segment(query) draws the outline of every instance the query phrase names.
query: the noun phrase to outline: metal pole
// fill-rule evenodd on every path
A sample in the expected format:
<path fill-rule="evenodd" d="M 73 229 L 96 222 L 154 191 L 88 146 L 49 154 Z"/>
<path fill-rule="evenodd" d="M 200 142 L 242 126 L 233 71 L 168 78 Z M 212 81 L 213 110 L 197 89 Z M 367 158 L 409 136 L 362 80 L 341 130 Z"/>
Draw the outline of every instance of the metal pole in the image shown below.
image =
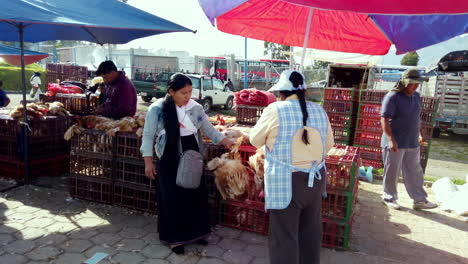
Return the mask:
<path fill-rule="evenodd" d="M 309 8 L 309 12 L 307 22 L 306 32 L 305 34 L 303 48 L 301 59 L 301 63 L 299 69 L 299 71 L 303 71 L 304 66 L 304 62 L 306 51 L 307 48 L 310 31 L 311 23 L 313 15 L 313 8 Z"/>
<path fill-rule="evenodd" d="M 25 74 L 24 51 L 24 23 L 19 23 L 18 29 L 19 29 L 20 50 L 21 64 L 21 76 L 22 82 L 23 104 L 23 136 L 24 142 L 23 147 L 24 153 L 24 180 L 25 184 L 30 184 L 31 182 L 30 174 L 29 169 L 29 129 L 27 116 L 26 105 L 26 81 Z"/>
<path fill-rule="evenodd" d="M 244 89 L 247 89 L 248 85 L 247 83 L 248 77 L 248 72 L 247 55 L 247 38 L 245 38 L 245 52 L 244 69 Z"/>

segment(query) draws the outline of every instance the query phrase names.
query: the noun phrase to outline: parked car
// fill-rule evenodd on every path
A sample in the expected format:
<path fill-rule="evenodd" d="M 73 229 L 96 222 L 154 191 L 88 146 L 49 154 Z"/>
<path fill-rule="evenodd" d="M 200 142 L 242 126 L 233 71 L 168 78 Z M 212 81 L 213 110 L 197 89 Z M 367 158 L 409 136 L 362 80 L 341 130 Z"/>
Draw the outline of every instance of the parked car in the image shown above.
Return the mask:
<path fill-rule="evenodd" d="M 233 107 L 234 99 L 234 93 L 225 86 L 221 80 L 208 76 L 201 75 L 187 74 L 187 75 L 192 81 L 192 98 L 202 105 L 205 111 L 205 112 L 209 112 L 214 106 L 221 106 L 225 108 L 223 109 L 229 110 Z"/>

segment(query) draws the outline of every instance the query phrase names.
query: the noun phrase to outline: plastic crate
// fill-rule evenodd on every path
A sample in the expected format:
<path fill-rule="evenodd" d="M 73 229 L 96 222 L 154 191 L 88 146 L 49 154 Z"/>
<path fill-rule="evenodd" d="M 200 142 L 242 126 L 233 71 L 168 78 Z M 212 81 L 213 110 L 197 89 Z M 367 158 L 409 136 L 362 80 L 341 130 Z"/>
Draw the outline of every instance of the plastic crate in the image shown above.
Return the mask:
<path fill-rule="evenodd" d="M 434 97 L 422 96 L 421 97 L 421 106 L 423 111 L 430 112 L 437 112 L 438 104 L 438 99 Z"/>
<path fill-rule="evenodd" d="M 334 141 L 335 145 L 349 146 L 351 145 L 349 140 L 347 141 Z"/>
<path fill-rule="evenodd" d="M 350 135 L 351 137 L 350 129 L 347 129 L 334 127 L 331 129 L 333 130 L 334 140 L 337 141 L 350 141 Z"/>
<path fill-rule="evenodd" d="M 365 104 L 360 104 L 359 107 L 358 118 L 360 119 L 369 118 L 380 119 L 381 115 L 381 106 L 380 104 L 376 104 L 364 103 Z"/>
<path fill-rule="evenodd" d="M 99 158 L 95 157 L 92 157 L 84 155 L 70 155 L 70 173 L 76 176 L 79 176 L 91 178 L 98 178 L 111 179 L 113 170 L 113 161 L 111 157 L 104 156 Z"/>
<path fill-rule="evenodd" d="M 332 190 L 327 190 L 327 197 L 322 200 L 322 210 L 321 208 L 322 216 L 324 217 L 337 220 L 341 220 L 348 221 L 352 219 L 353 214 L 358 195 L 357 186 L 353 192 L 343 192 Z"/>
<path fill-rule="evenodd" d="M 32 179 L 42 177 L 54 177 L 62 175 L 69 172 L 69 155 L 58 155 L 50 157 L 41 159 L 30 160 L 30 168 L 29 172 Z M 10 179 L 21 182 L 25 180 L 24 178 L 25 174 L 25 165 L 24 161 L 7 159 L 0 158 L 0 178 Z"/>
<path fill-rule="evenodd" d="M 326 218 L 322 218 L 322 247 L 338 249 L 346 250 L 349 246 L 349 241 L 351 233 L 352 221 L 347 222 L 339 221 L 334 220 Z"/>
<path fill-rule="evenodd" d="M 239 154 L 241 155 L 242 161 L 244 165 L 248 166 L 248 162 L 249 158 L 255 154 L 257 149 L 256 148 L 256 147 L 249 145 L 241 145 L 239 148 Z"/>
<path fill-rule="evenodd" d="M 352 115 L 353 107 L 353 102 L 337 101 L 324 101 L 323 106 L 324 110 L 329 114 L 335 114 Z"/>
<path fill-rule="evenodd" d="M 354 145 L 368 146 L 371 147 L 380 147 L 381 145 L 381 141 L 382 133 L 369 132 L 363 131 L 356 131 L 354 139 Z"/>
<path fill-rule="evenodd" d="M 88 129 L 79 134 L 72 137 L 71 148 L 71 152 L 77 154 L 94 156 L 98 158 L 103 157 L 108 158 L 113 156 L 115 147 L 115 137 L 108 136 L 104 131 L 92 130 L 93 129 Z"/>
<path fill-rule="evenodd" d="M 346 191 L 350 192 L 357 188 L 358 180 L 358 174 L 359 160 L 360 153 L 358 148 L 354 147 L 345 146 L 339 145 L 335 145 L 334 148 L 341 148 L 346 150 L 346 155 L 338 157 L 328 156 L 325 161 L 327 170 L 327 190 L 337 190 Z"/>
<path fill-rule="evenodd" d="M 434 124 L 437 114 L 438 113 L 432 112 L 422 111 L 420 115 L 421 121 L 424 124 L 422 125 L 427 125 L 432 126 Z"/>
<path fill-rule="evenodd" d="M 126 133 L 118 132 L 115 137 L 116 143 L 116 156 L 120 158 L 120 157 L 125 158 L 132 158 L 137 159 L 141 161 L 143 159 L 140 150 L 140 148 L 143 140 L 134 133 Z"/>
<path fill-rule="evenodd" d="M 326 88 L 324 92 L 324 100 L 329 101 L 353 101 L 355 97 L 355 90 L 351 88 Z"/>
<path fill-rule="evenodd" d="M 373 132 L 378 133 L 382 133 L 383 131 L 381 125 L 380 118 L 376 119 L 366 118 L 359 118 L 357 122 L 357 126 L 356 130 L 363 131 Z"/>
<path fill-rule="evenodd" d="M 220 201 L 219 218 L 219 224 L 225 226 L 245 231 L 252 232 L 264 235 L 268 235 L 269 223 L 269 218 L 267 213 L 264 208 L 264 203 L 257 202 L 253 201 L 245 201 L 243 202 L 222 200 Z"/>
<path fill-rule="evenodd" d="M 114 162 L 115 166 L 113 174 L 113 178 L 116 183 L 124 184 L 128 183 L 141 186 L 142 187 L 154 187 L 153 181 L 146 177 L 145 172 L 145 165 L 143 160 L 138 160 L 117 158 Z"/>
<path fill-rule="evenodd" d="M 421 136 L 422 136 L 424 141 L 428 141 L 432 139 L 432 138 L 434 127 L 425 125 L 422 125 L 420 129 Z"/>
<path fill-rule="evenodd" d="M 29 129 L 29 136 L 30 138 L 55 136 L 63 138 L 64 133 L 68 130 L 69 127 L 76 123 L 76 117 L 71 116 L 63 117 L 47 116 L 42 119 L 36 119 L 28 121 Z M 17 137 L 24 126 L 20 125 L 22 120 L 16 120 L 7 115 L 0 115 L 0 136 Z"/>
<path fill-rule="evenodd" d="M 73 114 L 82 115 L 87 115 L 93 113 L 96 109 L 98 105 L 98 97 L 93 95 L 88 96 L 84 94 L 56 94 L 56 101 L 61 102 L 68 111 Z"/>
<path fill-rule="evenodd" d="M 382 161 L 382 148 L 378 147 L 372 147 L 356 145 L 354 146 L 358 146 L 360 149 L 360 157 L 364 159 Z"/>
<path fill-rule="evenodd" d="M 236 119 L 237 123 L 242 124 L 252 124 L 252 125 L 256 124 L 262 114 L 265 107 L 250 106 L 244 105 L 236 105 Z"/>
<path fill-rule="evenodd" d="M 42 103 L 51 103 L 55 101 L 56 101 L 56 97 L 54 96 L 50 96 L 45 94 L 41 94 L 40 93 L 39 98 Z"/>
<path fill-rule="evenodd" d="M 204 145 L 204 158 L 208 161 L 209 161 L 217 157 L 219 157 L 227 151 L 222 145 L 218 145 L 209 143 L 205 144 Z"/>
<path fill-rule="evenodd" d="M 215 177 L 214 172 L 213 172 L 206 169 L 204 171 L 204 178 L 206 189 L 207 189 L 208 197 L 214 199 L 220 199 L 220 194 L 216 186 L 215 181 Z"/>
<path fill-rule="evenodd" d="M 360 94 L 359 103 L 363 103 L 380 104 L 385 96 L 388 92 L 389 91 L 377 90 L 360 90 Z"/>
<path fill-rule="evenodd" d="M 213 226 L 217 225 L 220 222 L 218 221 L 219 215 L 219 199 L 209 198 L 208 197 L 209 213 L 210 221 L 210 225 Z"/>
<path fill-rule="evenodd" d="M 353 125 L 355 120 L 354 116 L 339 114 L 328 113 L 328 118 L 331 125 L 331 127 L 335 128 L 348 128 L 348 129 Z"/>
<path fill-rule="evenodd" d="M 374 168 L 383 168 L 383 162 L 380 160 L 371 160 L 362 158 L 361 160 L 361 164 L 364 166 L 369 167 L 367 166 L 372 166 Z"/>
<path fill-rule="evenodd" d="M 79 199 L 87 200 L 102 203 L 111 204 L 113 200 L 112 190 L 113 192 L 112 183 L 110 179 L 98 178 L 82 177 L 72 174 L 69 178 L 69 190 L 71 197 Z"/>
<path fill-rule="evenodd" d="M 155 188 L 151 186 L 143 187 L 134 184 L 126 183 L 124 184 L 116 182 L 113 189 L 113 201 L 115 205 L 146 212 L 153 214 L 156 214 L 156 193 Z"/>

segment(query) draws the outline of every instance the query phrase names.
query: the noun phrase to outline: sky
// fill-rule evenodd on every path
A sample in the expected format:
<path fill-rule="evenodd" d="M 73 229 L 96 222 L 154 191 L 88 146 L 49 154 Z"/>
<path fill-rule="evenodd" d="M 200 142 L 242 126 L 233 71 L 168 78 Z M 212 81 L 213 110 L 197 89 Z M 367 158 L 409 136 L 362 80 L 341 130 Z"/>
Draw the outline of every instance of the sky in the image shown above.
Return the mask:
<path fill-rule="evenodd" d="M 120 47 L 144 48 L 157 50 L 163 48 L 174 50 L 183 50 L 188 51 L 191 55 L 208 56 L 212 56 L 224 54 L 236 54 L 236 57 L 244 57 L 244 37 L 224 33 L 214 28 L 204 14 L 197 0 L 129 0 L 127 3 L 135 7 L 193 30 L 197 30 L 197 33 L 173 33 L 163 34 L 136 40 Z M 263 52 L 263 41 L 248 39 L 248 57 L 257 59 L 264 57 Z"/>
<path fill-rule="evenodd" d="M 175 33 L 163 34 L 136 40 L 124 45 L 118 45 L 122 48 L 144 48 L 155 51 L 162 49 L 169 49 L 175 51 L 188 51 L 191 55 L 210 56 L 234 54 L 239 58 L 244 58 L 244 37 L 228 34 L 217 30 L 209 21 L 204 14 L 197 0 L 128 0 L 128 4 L 193 30 L 197 30 L 197 33 Z M 420 58 L 420 66 L 427 66 L 433 63 L 450 51 L 465 49 L 468 47 L 468 33 L 450 40 L 419 50 Z M 263 45 L 263 41 L 248 39 L 247 52 L 247 57 L 251 59 L 256 59 L 265 58 Z M 393 47 L 384 58 L 381 64 L 392 65 L 399 65 L 403 55 L 397 56 Z M 307 65 L 313 61 L 307 59 L 304 64 Z M 300 62 L 300 58 L 296 57 L 296 62 Z M 296 48 L 295 51 L 302 49 Z"/>

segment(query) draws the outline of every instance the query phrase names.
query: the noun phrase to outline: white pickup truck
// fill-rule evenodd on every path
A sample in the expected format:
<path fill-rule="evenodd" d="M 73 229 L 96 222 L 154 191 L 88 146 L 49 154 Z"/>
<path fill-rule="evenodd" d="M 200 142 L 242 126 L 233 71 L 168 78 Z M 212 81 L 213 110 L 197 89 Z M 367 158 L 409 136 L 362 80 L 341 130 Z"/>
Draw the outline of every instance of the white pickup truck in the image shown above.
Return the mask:
<path fill-rule="evenodd" d="M 205 112 L 209 112 L 213 106 L 223 106 L 225 110 L 229 110 L 233 107 L 234 101 L 234 93 L 227 88 L 222 81 L 216 78 L 202 75 L 186 74 L 192 81 L 192 98 L 202 105 L 205 111 Z"/>

